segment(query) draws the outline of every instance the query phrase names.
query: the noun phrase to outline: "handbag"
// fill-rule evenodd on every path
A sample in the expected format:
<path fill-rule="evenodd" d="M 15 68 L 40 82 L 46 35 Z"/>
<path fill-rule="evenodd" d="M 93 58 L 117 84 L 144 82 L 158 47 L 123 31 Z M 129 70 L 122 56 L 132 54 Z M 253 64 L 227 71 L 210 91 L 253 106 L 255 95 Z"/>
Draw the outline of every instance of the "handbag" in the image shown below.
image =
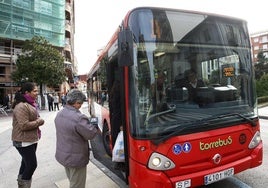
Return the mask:
<path fill-rule="evenodd" d="M 115 162 L 125 162 L 124 147 L 123 135 L 123 131 L 121 130 L 118 134 L 112 153 L 112 161 Z"/>

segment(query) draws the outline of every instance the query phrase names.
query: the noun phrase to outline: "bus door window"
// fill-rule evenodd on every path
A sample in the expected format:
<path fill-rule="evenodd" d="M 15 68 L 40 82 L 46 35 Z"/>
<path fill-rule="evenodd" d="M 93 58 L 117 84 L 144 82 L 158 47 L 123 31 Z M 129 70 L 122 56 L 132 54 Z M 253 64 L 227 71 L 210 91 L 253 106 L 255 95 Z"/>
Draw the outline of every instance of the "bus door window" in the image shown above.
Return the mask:
<path fill-rule="evenodd" d="M 115 80 L 112 86 L 111 91 L 109 95 L 110 116 L 111 120 L 111 127 L 112 143 L 113 147 L 115 143 L 115 141 L 117 136 L 120 131 L 120 126 L 122 126 L 122 117 L 121 108 L 120 89 L 120 82 L 119 80 Z"/>

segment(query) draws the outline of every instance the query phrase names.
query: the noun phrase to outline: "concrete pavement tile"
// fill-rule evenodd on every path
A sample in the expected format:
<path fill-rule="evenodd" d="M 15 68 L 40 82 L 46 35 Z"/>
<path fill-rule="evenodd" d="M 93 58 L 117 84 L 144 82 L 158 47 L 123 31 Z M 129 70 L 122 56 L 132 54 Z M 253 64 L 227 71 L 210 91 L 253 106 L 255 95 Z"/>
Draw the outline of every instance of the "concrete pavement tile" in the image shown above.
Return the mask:
<path fill-rule="evenodd" d="M 67 179 L 63 179 L 63 180 L 56 182 L 55 181 L 55 185 L 58 187 L 56 188 L 65 188 L 69 187 L 69 183 Z"/>
<path fill-rule="evenodd" d="M 114 182 L 99 169 L 93 164 L 90 161 L 87 167 L 87 177 L 86 188 L 93 188 L 91 187 L 98 188 L 108 187 L 111 188 L 119 188 L 119 186 Z M 56 182 L 55 181 L 55 185 L 59 188 L 65 188 L 69 186 L 69 182 L 67 178 L 64 179 Z"/>

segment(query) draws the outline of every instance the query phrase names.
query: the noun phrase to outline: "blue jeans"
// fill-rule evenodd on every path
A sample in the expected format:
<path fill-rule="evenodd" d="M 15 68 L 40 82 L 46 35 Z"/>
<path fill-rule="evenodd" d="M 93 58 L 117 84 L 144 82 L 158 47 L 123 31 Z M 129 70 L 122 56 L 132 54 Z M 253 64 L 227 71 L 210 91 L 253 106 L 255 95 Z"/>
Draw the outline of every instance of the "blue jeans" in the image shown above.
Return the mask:
<path fill-rule="evenodd" d="M 37 167 L 37 160 L 36 155 L 37 143 L 30 145 L 26 147 L 16 147 L 16 148 L 20 154 L 22 158 L 21 165 L 19 171 L 19 175 L 22 175 L 22 179 L 25 180 L 31 180 L 32 176 L 34 172 Z"/>

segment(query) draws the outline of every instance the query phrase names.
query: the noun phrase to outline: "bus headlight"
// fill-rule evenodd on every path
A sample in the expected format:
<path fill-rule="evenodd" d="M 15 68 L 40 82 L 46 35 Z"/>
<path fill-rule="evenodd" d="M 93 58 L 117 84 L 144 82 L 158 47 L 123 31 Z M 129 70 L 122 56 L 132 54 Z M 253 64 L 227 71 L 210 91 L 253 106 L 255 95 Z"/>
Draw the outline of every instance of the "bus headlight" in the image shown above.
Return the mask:
<path fill-rule="evenodd" d="M 257 145 L 261 142 L 261 138 L 260 133 L 258 130 L 253 137 L 250 143 L 249 144 L 248 148 L 251 149 L 255 148 L 257 146 L 259 146 Z"/>
<path fill-rule="evenodd" d="M 161 159 L 157 157 L 156 157 L 152 159 L 152 165 L 156 167 L 160 165 L 161 163 Z"/>
<path fill-rule="evenodd" d="M 155 170 L 169 170 L 173 168 L 175 168 L 175 164 L 168 158 L 161 154 L 157 153 L 152 153 L 151 157 L 149 158 L 148 167 L 149 168 Z"/>

